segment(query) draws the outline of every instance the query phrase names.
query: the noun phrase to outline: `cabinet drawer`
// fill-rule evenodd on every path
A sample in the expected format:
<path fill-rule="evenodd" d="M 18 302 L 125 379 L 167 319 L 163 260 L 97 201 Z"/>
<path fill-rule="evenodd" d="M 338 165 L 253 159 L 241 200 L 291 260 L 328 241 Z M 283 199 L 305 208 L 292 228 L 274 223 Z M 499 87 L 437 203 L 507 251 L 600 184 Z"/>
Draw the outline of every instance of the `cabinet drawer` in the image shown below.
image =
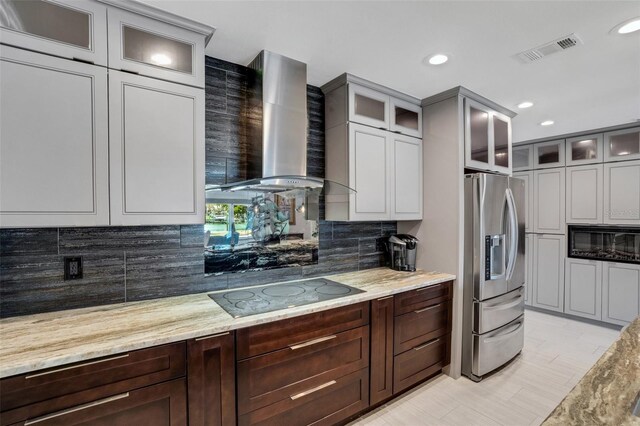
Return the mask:
<path fill-rule="evenodd" d="M 394 357 L 394 381 L 393 390 L 394 394 L 407 388 L 441 371 L 443 367 L 449 364 L 450 352 L 450 334 L 446 334 L 436 339 L 414 348 Z"/>
<path fill-rule="evenodd" d="M 272 425 L 276 426 L 285 425 L 333 425 L 367 408 L 369 404 L 369 369 L 365 368 L 340 378 L 334 379 L 292 395 L 276 403 L 244 415 L 239 415 L 239 425 Z"/>
<path fill-rule="evenodd" d="M 185 375 L 185 344 L 181 342 L 112 356 L 8 378 L 0 381 L 0 411 L 2 411 L 2 425 L 8 424 L 60 410 L 138 388 Z"/>
<path fill-rule="evenodd" d="M 446 301 L 439 304 L 419 309 L 410 313 L 395 318 L 394 329 L 394 354 L 396 355 L 421 344 L 450 332 L 451 326 L 451 312 L 450 303 Z"/>
<path fill-rule="evenodd" d="M 340 333 L 326 336 L 298 345 L 238 362 L 238 413 L 243 414 L 270 405 L 288 397 L 366 367 L 369 363 L 369 327 L 365 326 Z"/>
<path fill-rule="evenodd" d="M 369 324 L 369 301 L 343 307 L 284 320 L 237 330 L 237 359 L 243 359 L 281 349 L 287 349 L 291 346 L 365 325 Z"/>
<path fill-rule="evenodd" d="M 395 297 L 395 303 L 394 312 L 396 316 L 408 313 L 429 306 L 437 304 L 452 298 L 452 281 L 442 283 L 398 294 Z"/>
<path fill-rule="evenodd" d="M 128 392 L 121 393 L 89 402 L 63 410 L 57 411 L 19 423 L 25 425 L 36 424 L 40 426 L 63 426 L 82 425 L 105 426 L 150 425 L 187 426 L 186 395 L 186 379 L 178 379 L 173 381 L 163 383 Z"/>

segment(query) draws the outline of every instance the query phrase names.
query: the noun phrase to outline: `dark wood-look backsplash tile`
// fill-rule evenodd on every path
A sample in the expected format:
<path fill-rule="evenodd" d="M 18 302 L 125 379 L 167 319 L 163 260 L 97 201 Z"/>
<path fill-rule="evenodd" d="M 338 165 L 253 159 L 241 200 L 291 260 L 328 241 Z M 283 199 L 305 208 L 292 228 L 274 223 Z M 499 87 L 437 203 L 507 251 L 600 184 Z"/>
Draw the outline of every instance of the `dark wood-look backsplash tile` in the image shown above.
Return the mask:
<path fill-rule="evenodd" d="M 384 265 L 384 257 L 377 240 L 396 232 L 396 222 L 336 223 L 321 220 L 319 224 L 319 248 L 317 265 L 290 267 L 262 271 L 204 276 L 203 226 L 179 225 L 132 227 L 0 229 L 0 317 L 6 317 L 75 308 L 257 285 L 370 268 Z M 249 149 L 248 132 L 251 126 L 259 126 L 259 109 L 248 108 L 248 78 L 250 70 L 242 66 L 206 56 L 206 121 L 205 125 L 206 151 L 206 184 L 219 184 L 246 179 L 248 165 L 244 156 Z M 307 86 L 308 112 L 308 134 L 307 171 L 309 176 L 324 177 L 325 164 L 324 97 L 319 87 Z M 83 256 L 84 279 L 72 281 L 63 281 L 63 260 L 65 255 Z M 324 220 L 324 205 L 321 197 L 320 216 Z"/>

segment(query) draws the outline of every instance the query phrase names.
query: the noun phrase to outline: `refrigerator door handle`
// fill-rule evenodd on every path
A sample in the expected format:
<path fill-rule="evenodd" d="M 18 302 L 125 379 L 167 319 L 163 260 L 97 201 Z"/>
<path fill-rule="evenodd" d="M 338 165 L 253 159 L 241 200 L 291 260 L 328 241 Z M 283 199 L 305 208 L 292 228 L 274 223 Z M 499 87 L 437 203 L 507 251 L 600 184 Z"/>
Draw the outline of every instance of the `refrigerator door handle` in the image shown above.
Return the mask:
<path fill-rule="evenodd" d="M 518 244 L 518 220 L 515 202 L 511 188 L 506 188 L 506 198 L 508 210 L 509 230 L 509 239 L 508 260 L 506 274 L 507 280 L 511 280 L 513 275 L 516 259 Z"/>

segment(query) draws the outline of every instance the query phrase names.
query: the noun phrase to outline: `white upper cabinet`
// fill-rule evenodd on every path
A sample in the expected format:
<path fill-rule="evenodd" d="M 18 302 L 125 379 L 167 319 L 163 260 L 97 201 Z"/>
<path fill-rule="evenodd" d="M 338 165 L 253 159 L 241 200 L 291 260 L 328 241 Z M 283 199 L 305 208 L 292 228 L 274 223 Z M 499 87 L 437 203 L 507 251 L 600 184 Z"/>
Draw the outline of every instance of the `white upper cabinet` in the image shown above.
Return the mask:
<path fill-rule="evenodd" d="M 565 140 L 557 140 L 555 141 L 545 142 L 534 144 L 534 168 L 537 169 L 560 167 L 565 166 Z"/>
<path fill-rule="evenodd" d="M 422 184 L 423 180 L 422 160 L 423 158 L 422 151 L 422 141 L 417 139 L 400 135 L 392 135 L 393 161 L 393 177 L 392 206 L 392 218 L 398 220 L 422 220 L 423 196 Z"/>
<path fill-rule="evenodd" d="M 349 98 L 348 105 L 348 121 L 387 130 L 390 128 L 390 96 L 375 90 L 349 82 L 348 87 L 348 94 Z"/>
<path fill-rule="evenodd" d="M 565 168 L 558 168 L 547 170 L 535 170 L 533 184 L 534 192 L 534 232 L 538 233 L 559 234 L 565 234 Z"/>
<path fill-rule="evenodd" d="M 604 223 L 610 224 L 633 225 L 640 225 L 640 160 L 635 161 L 621 162 L 604 164 Z"/>
<path fill-rule="evenodd" d="M 566 222 L 570 224 L 596 224 L 603 223 L 603 179 L 604 165 L 600 164 L 593 164 L 584 166 L 566 167 Z"/>
<path fill-rule="evenodd" d="M 620 161 L 625 160 L 640 159 L 640 127 L 604 133 L 604 161 Z"/>
<path fill-rule="evenodd" d="M 204 87 L 204 54 L 205 40 L 202 35 L 174 25 L 116 8 L 109 8 L 108 13 L 109 55 L 109 67 L 138 74 L 198 87 Z"/>
<path fill-rule="evenodd" d="M 526 172 L 522 172 L 514 173 L 513 177 L 523 180 L 524 184 L 525 200 L 525 232 L 534 232 L 533 221 L 534 213 L 534 201 L 533 178 L 534 171 L 530 171 Z"/>
<path fill-rule="evenodd" d="M 626 325 L 635 319 L 640 313 L 640 265 L 608 262 L 603 262 L 603 278 L 602 282 L 603 286 L 602 299 L 602 320 L 621 325 Z"/>
<path fill-rule="evenodd" d="M 422 108 L 418 105 L 405 101 L 391 97 L 390 100 L 390 130 L 396 133 L 400 133 L 405 135 L 422 138 Z"/>
<path fill-rule="evenodd" d="M 114 71 L 109 73 L 110 121 L 111 223 L 115 225 L 172 224 L 204 223 L 204 94 L 202 90 L 182 85 L 154 80 L 126 73 Z"/>
<path fill-rule="evenodd" d="M 100 65 L 107 66 L 107 49 L 106 6 L 101 3 L 92 1 L 54 0 L 1 0 L 0 5 L 0 39 L 2 43 L 69 59 L 75 59 Z"/>
<path fill-rule="evenodd" d="M 473 100 L 465 98 L 465 115 L 464 119 L 465 139 L 465 167 L 478 170 L 498 172 L 504 174 L 511 174 L 512 166 L 512 153 L 511 120 L 508 116 L 501 114 L 486 106 Z"/>
<path fill-rule="evenodd" d="M 39 226 L 95 226 L 109 224 L 108 172 L 107 73 L 105 68 L 0 45 L 0 178 L 0 227 Z"/>
<path fill-rule="evenodd" d="M 572 138 L 566 140 L 566 166 L 600 163 L 603 161 L 603 134 L 595 134 L 593 135 L 588 135 Z"/>
<path fill-rule="evenodd" d="M 522 171 L 531 170 L 534 168 L 533 161 L 533 145 L 519 145 L 513 146 L 512 151 L 513 171 Z"/>

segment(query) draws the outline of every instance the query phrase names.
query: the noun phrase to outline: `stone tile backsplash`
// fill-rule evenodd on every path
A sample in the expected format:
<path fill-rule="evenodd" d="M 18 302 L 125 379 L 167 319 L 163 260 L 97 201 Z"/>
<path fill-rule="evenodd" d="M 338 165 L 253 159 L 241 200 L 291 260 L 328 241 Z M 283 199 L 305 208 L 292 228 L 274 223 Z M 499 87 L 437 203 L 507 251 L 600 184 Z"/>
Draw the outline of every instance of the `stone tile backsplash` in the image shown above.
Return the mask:
<path fill-rule="evenodd" d="M 304 278 L 383 266 L 385 261 L 380 239 L 396 232 L 396 222 L 369 222 L 357 223 L 329 222 L 321 220 L 319 225 L 319 242 L 318 263 L 314 265 L 289 267 L 264 271 L 204 276 L 203 225 L 179 225 L 124 227 L 11 229 L 0 229 L 0 318 L 52 311 L 180 295 Z M 241 158 L 243 151 L 248 149 L 245 120 L 254 119 L 242 113 L 247 94 L 247 68 L 213 58 L 206 57 L 206 182 L 216 184 L 245 179 L 247 166 Z M 308 131 L 308 175 L 324 178 L 324 97 L 319 87 L 307 86 L 309 124 Z M 83 256 L 83 279 L 64 282 L 63 261 L 66 255 Z M 324 214 L 321 202 L 321 219 Z"/>

